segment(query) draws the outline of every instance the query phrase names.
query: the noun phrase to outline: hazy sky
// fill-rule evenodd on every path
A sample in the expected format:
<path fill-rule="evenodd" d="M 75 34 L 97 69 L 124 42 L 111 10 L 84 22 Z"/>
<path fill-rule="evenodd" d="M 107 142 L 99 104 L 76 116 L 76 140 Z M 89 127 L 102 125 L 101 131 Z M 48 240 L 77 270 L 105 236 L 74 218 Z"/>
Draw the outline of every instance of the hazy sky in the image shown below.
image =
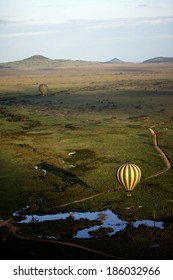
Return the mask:
<path fill-rule="evenodd" d="M 114 58 L 118 58 L 125 61 L 142 61 L 149 58 L 159 56 L 173 56 L 173 0 L 0 0 L 0 62 L 12 61 L 22 59 L 36 54 L 40 54 L 53 59 L 80 59 L 87 60 L 106 61 Z"/>

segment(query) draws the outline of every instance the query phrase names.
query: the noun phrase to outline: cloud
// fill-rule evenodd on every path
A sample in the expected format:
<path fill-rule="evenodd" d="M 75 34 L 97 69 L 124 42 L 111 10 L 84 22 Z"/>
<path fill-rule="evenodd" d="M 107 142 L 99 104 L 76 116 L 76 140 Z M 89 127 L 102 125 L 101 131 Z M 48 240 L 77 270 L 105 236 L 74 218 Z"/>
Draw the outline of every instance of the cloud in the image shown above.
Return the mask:
<path fill-rule="evenodd" d="M 139 4 L 138 7 L 143 8 L 149 7 L 149 5 L 145 4 Z"/>
<path fill-rule="evenodd" d="M 0 38 L 12 38 L 21 37 L 32 36 L 36 36 L 50 34 L 55 33 L 55 31 L 35 31 L 31 32 L 20 32 L 12 33 L 0 34 Z"/>
<path fill-rule="evenodd" d="M 173 21 L 173 17 L 139 17 L 141 18 L 135 17 L 137 18 L 123 18 L 107 20 L 72 20 L 67 23 L 72 27 L 74 27 L 82 29 L 88 29 L 92 30 L 101 29 L 113 29 L 121 27 L 132 27 L 142 25 L 159 25 L 163 24 L 172 23 Z"/>
<path fill-rule="evenodd" d="M 141 18 L 141 20 L 137 22 L 140 24 L 145 24 L 152 25 L 163 24 L 172 23 L 173 21 L 173 17 L 151 17 L 147 18 Z"/>
<path fill-rule="evenodd" d="M 61 21 L 45 19 L 42 21 L 38 20 L 34 21 L 30 20 L 24 21 L 16 21 L 9 19 L 1 19 L 0 24 L 4 24 L 3 28 L 1 28 L 0 33 L 0 38 L 24 37 L 29 36 L 42 35 L 46 35 L 56 33 L 65 36 L 64 34 L 72 34 L 78 32 L 78 34 L 85 34 L 85 32 L 94 32 L 96 35 L 96 32 L 114 32 L 123 29 L 123 32 L 127 31 L 126 34 L 132 28 L 131 30 L 138 27 L 144 27 L 150 31 L 150 27 L 155 27 L 159 31 L 161 26 L 171 25 L 173 22 L 173 17 L 134 17 L 132 18 L 124 18 L 103 20 L 87 19 L 89 20 L 83 19 L 76 19 Z"/>
<path fill-rule="evenodd" d="M 3 18 L 5 19 L 1 18 L 0 21 L 0 25 L 3 25 L 12 24 L 10 25 L 15 24 L 22 24 L 25 22 L 23 21 L 12 20 L 11 17 L 9 18 Z"/>
<path fill-rule="evenodd" d="M 163 24 L 171 22 L 173 22 L 173 16 L 168 16 L 170 17 L 128 17 L 124 18 L 108 19 L 82 19 L 58 20 L 55 18 L 46 18 L 35 20 L 31 18 L 32 19 L 22 20 L 24 21 L 15 20 L 11 18 L 4 18 L 0 19 L 0 25 L 6 25 L 10 30 L 10 27 L 13 27 L 25 29 L 28 31 L 29 28 L 36 28 L 37 31 L 42 31 L 50 29 L 57 29 L 60 27 L 67 28 L 65 27 L 71 28 L 100 29 L 115 28 L 121 26 L 131 26 L 143 24 Z"/>

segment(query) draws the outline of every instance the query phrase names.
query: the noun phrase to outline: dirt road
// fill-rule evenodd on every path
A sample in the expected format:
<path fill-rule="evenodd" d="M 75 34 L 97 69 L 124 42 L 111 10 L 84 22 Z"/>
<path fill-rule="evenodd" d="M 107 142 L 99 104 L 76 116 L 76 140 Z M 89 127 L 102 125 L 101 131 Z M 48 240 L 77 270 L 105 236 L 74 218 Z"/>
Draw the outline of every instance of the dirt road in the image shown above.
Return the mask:
<path fill-rule="evenodd" d="M 165 173 L 170 170 L 172 166 L 170 161 L 168 157 L 165 152 L 161 149 L 158 143 L 158 137 L 154 130 L 152 129 L 157 125 L 150 127 L 149 130 L 151 134 L 153 137 L 153 144 L 155 148 L 162 158 L 165 163 L 166 167 L 163 169 L 154 174 L 153 174 L 150 176 L 144 179 L 145 180 L 150 179 L 154 177 L 160 176 L 160 175 Z"/>

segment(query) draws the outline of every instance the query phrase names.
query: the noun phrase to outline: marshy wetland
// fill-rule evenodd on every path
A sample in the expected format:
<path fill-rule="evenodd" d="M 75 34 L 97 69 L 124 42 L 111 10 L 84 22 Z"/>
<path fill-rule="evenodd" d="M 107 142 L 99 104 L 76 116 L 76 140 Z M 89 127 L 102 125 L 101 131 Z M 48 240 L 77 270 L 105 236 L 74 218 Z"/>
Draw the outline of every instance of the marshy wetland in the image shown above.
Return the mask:
<path fill-rule="evenodd" d="M 1 259 L 5 258 L 3 253 L 8 251 L 7 259 L 105 259 L 109 258 L 130 259 L 173 259 L 173 174 L 172 170 L 173 152 L 173 67 L 173 63 L 139 64 L 108 64 L 94 63 L 82 65 L 68 65 L 51 68 L 52 67 L 10 66 L 0 68 L 0 167 L 0 215 L 1 225 L 6 220 L 10 219 L 11 227 L 3 225 L 0 229 Z M 125 190 L 121 187 L 116 178 L 116 171 L 120 165 L 127 162 L 136 164 L 140 167 L 142 174 L 141 180 L 134 190 L 131 197 L 127 197 Z M 152 126 L 157 136 L 159 146 L 169 160 L 171 168 L 167 169 L 165 161 L 154 145 L 153 136 L 149 130 Z M 48 84 L 48 91 L 43 97 L 38 90 L 38 86 L 42 83 Z M 48 217 L 45 221 L 39 217 Z M 17 228 L 14 234 L 13 227 Z"/>

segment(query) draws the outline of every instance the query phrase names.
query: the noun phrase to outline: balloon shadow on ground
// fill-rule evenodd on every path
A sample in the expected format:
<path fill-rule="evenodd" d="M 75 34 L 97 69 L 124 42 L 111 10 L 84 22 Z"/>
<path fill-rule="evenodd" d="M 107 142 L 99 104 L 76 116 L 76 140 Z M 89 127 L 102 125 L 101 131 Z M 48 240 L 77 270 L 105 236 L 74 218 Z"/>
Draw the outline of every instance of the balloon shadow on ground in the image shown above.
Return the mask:
<path fill-rule="evenodd" d="M 46 174 L 50 174 L 49 173 L 53 174 L 53 175 L 58 177 L 64 181 L 68 181 L 73 183 L 71 184 L 78 184 L 82 186 L 83 187 L 91 189 L 96 192 L 98 192 L 98 190 L 89 185 L 82 180 L 77 176 L 71 172 L 62 168 L 60 168 L 54 165 L 52 165 L 46 162 L 42 162 L 38 164 L 38 167 L 44 170 L 45 173 L 46 171 Z"/>

